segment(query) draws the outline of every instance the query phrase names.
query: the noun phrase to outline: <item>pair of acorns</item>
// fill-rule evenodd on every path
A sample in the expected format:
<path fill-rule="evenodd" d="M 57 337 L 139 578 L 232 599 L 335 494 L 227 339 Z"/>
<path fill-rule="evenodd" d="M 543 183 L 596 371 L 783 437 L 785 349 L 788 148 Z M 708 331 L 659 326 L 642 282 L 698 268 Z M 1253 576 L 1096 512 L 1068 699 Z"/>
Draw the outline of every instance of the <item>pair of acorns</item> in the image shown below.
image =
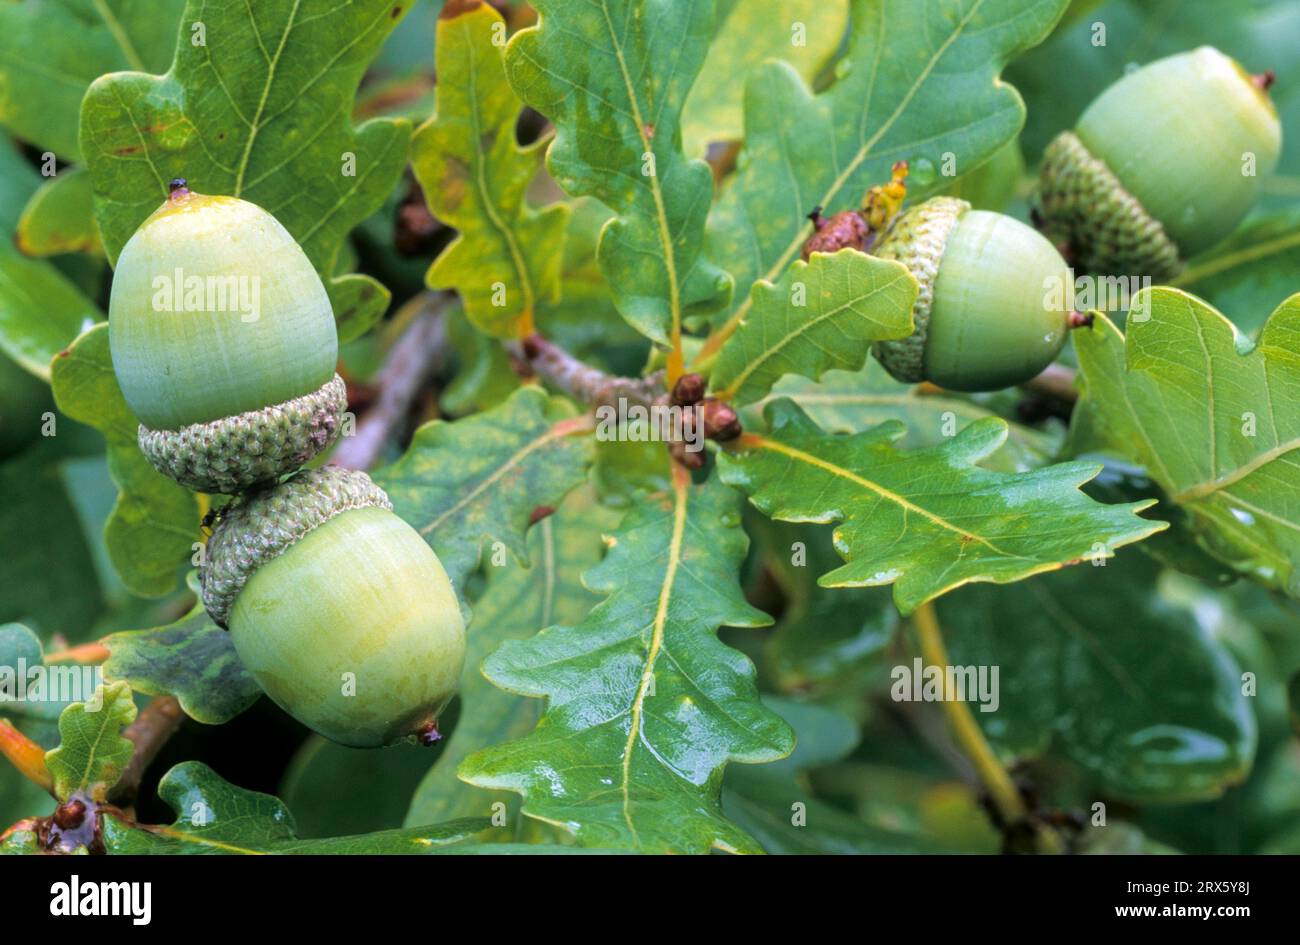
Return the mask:
<path fill-rule="evenodd" d="M 879 205 L 890 201 L 891 184 L 874 190 L 864 211 L 843 211 L 824 221 L 814 213 L 815 232 L 804 246 L 804 256 L 851 246 L 905 264 L 920 283 L 911 337 L 878 344 L 873 353 L 894 378 L 907 383 L 926 381 L 957 391 L 992 391 L 1028 381 L 1058 356 L 1070 327 L 1080 322 L 1067 303 L 1073 296 L 1074 280 L 1061 250 L 1085 273 L 1166 281 L 1180 272 L 1185 258 L 1219 243 L 1243 219 L 1256 201 L 1260 180 L 1275 169 L 1281 148 L 1281 126 L 1268 93 L 1273 75 L 1252 76 L 1219 50 L 1204 47 L 1154 62 L 1117 81 L 1089 106 L 1072 132 L 1062 133 L 1047 149 L 1041 171 L 1037 213 L 1042 233 L 1006 215 L 972 209 L 965 200 L 938 196 L 890 219 L 880 220 Z"/>
<path fill-rule="evenodd" d="M 411 526 L 394 514 L 388 497 L 365 473 L 330 467 L 299 470 L 336 440 L 347 403 L 344 381 L 334 372 L 339 348 L 331 306 L 321 279 L 296 241 L 272 215 L 248 201 L 195 194 L 177 179 L 168 198 L 125 244 L 116 267 L 110 302 L 109 332 L 114 368 L 125 399 L 138 418 L 140 448 L 158 470 L 197 492 L 237 495 L 219 511 L 200 566 L 202 600 L 213 621 L 228 630 L 241 661 L 272 700 L 312 729 L 342 744 L 369 748 L 412 737 L 428 742 L 438 739 L 436 719 L 456 690 L 465 657 L 465 628 L 457 596 L 437 556 Z"/>

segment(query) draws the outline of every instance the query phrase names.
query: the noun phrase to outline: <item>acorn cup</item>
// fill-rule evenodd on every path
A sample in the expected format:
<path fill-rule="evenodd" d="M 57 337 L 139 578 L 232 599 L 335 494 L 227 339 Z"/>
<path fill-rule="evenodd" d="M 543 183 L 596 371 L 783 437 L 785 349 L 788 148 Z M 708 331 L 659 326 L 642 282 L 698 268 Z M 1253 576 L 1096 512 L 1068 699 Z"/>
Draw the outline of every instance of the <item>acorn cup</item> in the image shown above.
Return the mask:
<path fill-rule="evenodd" d="M 1242 220 L 1257 200 L 1261 179 L 1274 171 L 1281 149 L 1281 124 L 1268 92 L 1273 75 L 1251 76 L 1230 57 L 1208 46 L 1155 61 L 1114 83 L 1086 109 L 1074 130 L 1062 133 L 1048 146 L 1041 169 L 1038 213 L 1046 233 L 1062 244 L 1075 264 L 1093 273 L 1169 280 L 1183 268 L 1184 260 L 1222 241 Z"/>
<path fill-rule="evenodd" d="M 377 747 L 410 738 L 430 743 L 439 737 L 435 721 L 456 690 L 465 659 L 465 626 L 455 591 L 437 556 L 414 529 L 394 513 L 386 494 L 362 472 L 326 467 L 303 471 L 276 486 L 241 495 L 223 509 L 207 546 L 201 577 L 202 600 L 213 621 L 228 629 L 240 659 L 272 701 L 311 729 L 337 742 L 354 747 Z"/>
<path fill-rule="evenodd" d="M 335 322 L 326 290 L 308 258 L 285 228 L 261 207 L 237 198 L 193 193 L 179 180 L 173 181 L 171 194 L 126 243 L 117 262 L 110 299 L 109 330 L 114 368 L 125 399 L 139 420 L 139 447 L 158 470 L 196 491 L 231 494 L 278 479 L 326 449 L 338 435 L 340 417 L 347 405 L 345 384 L 335 372 L 338 350 Z"/>
<path fill-rule="evenodd" d="M 899 214 L 874 249 L 874 255 L 904 263 L 917 280 L 919 289 L 913 312 L 915 331 L 906 339 L 878 343 L 872 352 L 892 376 L 906 384 L 927 381 L 955 391 L 990 391 L 1022 383 L 1037 375 L 1058 356 L 1071 325 L 1072 276 L 1064 260 L 1044 235 L 1012 218 L 998 213 L 972 210 L 966 201 L 951 197 L 936 197 Z"/>

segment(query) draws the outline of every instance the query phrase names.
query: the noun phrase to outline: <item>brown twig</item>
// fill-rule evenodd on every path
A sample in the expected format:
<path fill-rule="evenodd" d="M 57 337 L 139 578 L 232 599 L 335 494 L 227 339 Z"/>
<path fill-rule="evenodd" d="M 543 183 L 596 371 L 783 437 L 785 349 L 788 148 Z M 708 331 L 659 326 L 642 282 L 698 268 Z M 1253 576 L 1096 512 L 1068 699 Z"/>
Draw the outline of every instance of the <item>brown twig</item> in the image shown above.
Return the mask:
<path fill-rule="evenodd" d="M 388 438 L 406 416 L 425 382 L 441 369 L 446 352 L 445 296 L 430 294 L 404 333 L 393 346 L 380 370 L 377 385 L 379 392 L 374 405 L 364 414 L 352 435 L 343 438 L 331 458 L 332 463 L 348 468 L 366 470 L 377 462 Z"/>
<path fill-rule="evenodd" d="M 643 378 L 630 378 L 612 375 L 584 363 L 557 345 L 534 333 L 521 341 L 513 342 L 508 346 L 511 354 L 525 363 L 538 376 L 562 392 L 590 406 L 615 405 L 621 397 L 630 404 L 651 405 L 664 397 L 664 378 L 662 370 Z"/>
<path fill-rule="evenodd" d="M 47 791 L 52 791 L 52 778 L 46 766 L 44 749 L 17 729 L 5 719 L 0 719 L 0 753 L 24 776 Z"/>
<path fill-rule="evenodd" d="M 178 729 L 184 717 L 179 701 L 174 696 L 160 696 L 153 699 L 139 714 L 136 720 L 122 732 L 134 745 L 133 756 L 119 780 L 110 793 L 110 799 L 116 804 L 126 807 L 134 803 L 144 773 L 169 739 Z"/>
<path fill-rule="evenodd" d="M 95 641 L 44 654 L 43 662 L 47 664 L 70 662 L 85 665 L 96 665 L 107 661 L 111 655 L 107 646 L 101 641 Z"/>

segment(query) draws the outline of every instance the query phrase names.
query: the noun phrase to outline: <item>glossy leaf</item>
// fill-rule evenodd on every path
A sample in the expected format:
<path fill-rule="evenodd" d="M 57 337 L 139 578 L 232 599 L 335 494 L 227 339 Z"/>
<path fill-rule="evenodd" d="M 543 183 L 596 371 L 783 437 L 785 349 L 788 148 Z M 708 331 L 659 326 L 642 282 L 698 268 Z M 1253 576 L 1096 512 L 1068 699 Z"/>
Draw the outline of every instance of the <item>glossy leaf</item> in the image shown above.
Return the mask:
<path fill-rule="evenodd" d="M 723 0 L 717 3 L 717 30 L 696 83 L 692 88 L 684 107 L 683 136 L 687 155 L 702 156 L 710 142 L 738 141 L 743 137 L 742 102 L 745 76 L 758 64 L 769 59 L 785 59 L 810 85 L 819 70 L 841 45 L 848 22 L 848 0 L 747 0 L 727 3 Z"/>
<path fill-rule="evenodd" d="M 343 340 L 356 336 L 372 325 L 388 305 L 389 292 L 369 275 L 334 276 L 335 263 L 346 233 L 378 209 L 399 178 L 406 159 L 411 127 L 403 120 L 374 119 L 354 128 L 350 115 L 356 89 L 367 64 L 405 10 L 397 0 L 365 0 L 341 5 L 330 0 L 261 0 L 256 4 L 213 5 L 189 0 L 182 22 L 203 24 L 205 44 L 196 45 L 188 28 L 178 37 L 175 61 L 164 76 L 121 71 L 98 78 L 86 93 L 81 112 L 81 145 L 94 185 L 97 221 L 110 259 L 115 261 L 125 241 L 167 195 L 170 178 L 185 178 L 195 192 L 239 196 L 268 210 L 294 235 L 327 285 Z"/>
<path fill-rule="evenodd" d="M 482 787 L 514 790 L 524 795 L 524 814 L 567 828 L 583 846 L 627 847 L 647 852 L 757 851 L 754 840 L 723 817 L 718 799 L 722 770 L 728 761 L 763 762 L 781 758 L 793 749 L 793 737 L 785 723 L 758 701 L 750 660 L 717 640 L 718 626 L 756 627 L 771 619 L 745 602 L 735 575 L 747 547 L 734 495 L 716 482 L 694 487 L 679 473 L 671 493 L 632 508 L 612 537 L 608 556 L 584 575 L 584 584 L 606 598 L 575 626 L 554 625 L 527 640 L 507 642 L 483 665 L 486 676 L 510 692 L 548 698 L 547 709 L 534 731 L 522 739 L 482 750 L 464 761 L 460 777 Z"/>
<path fill-rule="evenodd" d="M 104 801 L 109 791 L 117 782 L 132 757 L 133 743 L 121 734 L 135 719 L 137 714 L 130 687 L 123 682 L 100 686 L 90 701 L 74 703 L 63 711 L 59 719 L 60 745 L 46 754 L 46 764 L 53 778 L 55 796 L 64 801 L 75 794 L 84 794 L 97 801 Z"/>
<path fill-rule="evenodd" d="M 90 176 L 83 168 L 66 169 L 41 185 L 23 210 L 15 236 L 16 245 L 25 255 L 41 257 L 73 252 L 97 252 L 101 246 L 93 215 L 93 194 Z"/>
<path fill-rule="evenodd" d="M 528 531 L 529 568 L 509 559 L 502 567 L 488 567 L 486 589 L 474 603 L 474 616 L 470 625 L 464 675 L 459 691 L 461 710 L 446 747 L 413 796 L 406 822 L 410 824 L 467 816 L 489 816 L 496 801 L 517 808 L 513 795 L 487 792 L 458 781 L 455 769 L 473 750 L 523 737 L 535 726 L 541 709 L 538 703 L 495 687 L 481 674 L 482 663 L 507 640 L 524 640 L 556 623 L 577 624 L 600 599 L 582 585 L 579 575 L 599 562 L 605 547 L 601 537 L 617 525 L 618 515 L 598 504 L 589 488 L 573 492 L 555 514 L 540 521 Z M 488 838 L 515 839 L 522 826 L 516 821 L 517 811 L 512 811 L 506 830 L 493 830 Z"/>
<path fill-rule="evenodd" d="M 462 820 L 428 826 L 325 839 L 299 839 L 292 815 L 278 798 L 232 786 L 202 763 L 190 761 L 177 765 L 165 774 L 158 786 L 158 795 L 178 816 L 171 825 L 136 825 L 109 813 L 103 820 L 104 843 L 109 854 L 189 855 L 232 854 L 425 854 L 473 835 L 488 825 L 485 820 Z"/>
<path fill-rule="evenodd" d="M 185 713 L 199 722 L 216 725 L 229 721 L 251 706 L 261 694 L 261 689 L 239 660 L 229 634 L 213 623 L 200 602 L 176 622 L 150 629 L 118 632 L 110 635 L 103 641 L 111 653 L 103 669 L 108 679 L 127 681 L 133 689 L 152 695 L 170 695 L 176 697 Z M 192 573 L 189 580 L 191 589 L 197 594 L 196 573 Z"/>
<path fill-rule="evenodd" d="M 830 369 L 861 370 L 874 342 L 908 337 L 913 331 L 912 310 L 918 290 L 916 281 L 902 264 L 872 257 L 853 249 L 843 249 L 833 255 L 814 253 L 808 263 L 797 260 L 775 285 L 760 281 L 753 286 L 753 305 L 748 316 L 721 349 L 709 383 L 718 397 L 745 404 L 764 396 L 781 377 L 792 374 L 817 379 Z"/>
<path fill-rule="evenodd" d="M 940 174 L 950 153 L 959 175 L 980 166 L 1016 135 L 1025 119 L 1024 105 L 1015 89 L 998 79 L 1002 67 L 1016 54 L 1044 40 L 1069 0 L 940 0 L 919 5 L 912 0 L 852 0 L 852 33 L 836 82 L 825 92 L 814 96 L 796 70 L 784 62 L 767 61 L 750 72 L 745 87 L 745 144 L 737 174 L 709 216 L 707 253 L 735 277 L 734 322 L 745 318 L 753 301 L 746 289 L 759 280 L 775 281 L 797 257 L 810 232 L 806 217 L 817 206 L 831 213 L 860 206 L 869 188 L 889 180 L 891 164 L 901 159 L 911 162 L 910 194 L 922 197 L 951 182 Z"/>
<path fill-rule="evenodd" d="M 522 149 L 516 144 L 515 127 L 522 104 L 506 80 L 503 53 L 506 22 L 491 6 L 484 4 L 467 9 L 454 6 L 445 10 L 437 28 L 438 76 L 435 116 L 418 129 L 413 140 L 412 163 L 434 216 L 457 229 L 459 235 L 437 258 L 426 276 L 430 287 L 458 291 L 471 322 L 484 333 L 513 338 L 532 331 L 538 304 L 558 298 L 563 237 L 569 209 L 561 203 L 536 212 L 525 203 L 525 189 L 541 168 L 544 141 Z"/>
<path fill-rule="evenodd" d="M 747 428 L 754 428 L 766 404 L 784 397 L 799 406 L 818 426 L 830 433 L 861 433 L 891 419 L 904 423 L 907 432 L 899 442 L 900 447 L 910 449 L 940 445 L 967 424 L 998 415 L 980 403 L 945 392 L 938 392 L 919 386 L 901 386 L 873 359 L 869 359 L 864 370 L 853 372 L 835 370 L 827 372 L 819 382 L 789 375 L 774 385 L 773 392 L 746 412 Z M 1022 472 L 1048 464 L 1059 446 L 1060 435 L 1016 423 L 1008 423 L 1008 438 L 1000 448 L 979 462 L 982 467 L 1001 472 Z"/>
<path fill-rule="evenodd" d="M 1207 550 L 1240 573 L 1300 597 L 1300 505 L 1295 497 L 1300 493 L 1300 414 L 1293 408 L 1300 396 L 1300 295 L 1294 296 L 1270 316 L 1254 350 L 1225 317 L 1194 297 L 1175 289 L 1157 288 L 1138 295 L 1127 322 L 1127 337 L 1104 317 L 1074 339 L 1086 385 L 1085 416 L 1076 422 L 1087 424 L 1099 446 L 1142 464 L 1175 504 L 1188 513 Z"/>
<path fill-rule="evenodd" d="M 70 160 L 79 160 L 78 121 L 80 104 L 89 84 L 100 75 L 131 69 L 147 72 L 165 71 L 173 53 L 184 0 L 25 0 L 0 5 L 0 121 L 23 139 Z"/>
<path fill-rule="evenodd" d="M 1253 760 L 1257 735 L 1254 712 L 1242 689 L 1241 669 L 1195 611 L 1167 604 L 1154 592 L 1159 568 L 1143 556 L 1128 556 L 1099 567 L 1084 565 L 1011 587 L 969 587 L 941 601 L 938 610 L 953 665 L 999 667 L 999 702 L 994 712 L 973 711 L 993 741 L 1019 756 L 1059 755 L 1079 765 L 1104 792 L 1142 802 L 1183 802 L 1214 797 L 1245 778 Z"/>
<path fill-rule="evenodd" d="M 106 323 L 87 331 L 56 357 L 52 367 L 53 392 L 60 410 L 71 418 L 89 424 L 103 433 L 107 442 L 109 471 L 119 490 L 119 497 L 105 526 L 105 541 L 114 567 L 129 589 L 142 596 L 162 596 L 176 587 L 182 563 L 190 556 L 192 544 L 198 539 L 199 508 L 195 496 L 151 467 L 137 446 L 138 423 L 125 402 L 113 372 Z"/>
<path fill-rule="evenodd" d="M 620 311 L 638 330 L 659 343 L 670 343 L 689 308 L 720 304 L 731 287 L 729 279 L 701 255 L 705 220 L 714 189 L 711 171 L 702 160 L 689 160 L 681 149 L 681 113 L 687 93 L 702 64 L 713 34 L 713 0 L 606 0 L 577 4 L 563 0 L 536 0 L 540 23 L 514 36 L 507 51 L 507 68 L 511 83 L 525 101 L 554 122 L 555 137 L 547 152 L 547 169 L 571 196 L 594 195 L 618 215 L 603 231 L 597 256 Z"/>
<path fill-rule="evenodd" d="M 865 433 L 848 436 L 826 435 L 788 400 L 768 406 L 769 435 L 744 434 L 735 452 L 720 456 L 720 477 L 745 492 L 760 511 L 776 520 L 837 523 L 833 542 L 846 564 L 819 579 L 823 587 L 893 585 L 895 604 L 906 615 L 924 602 L 970 581 L 1012 582 L 1089 557 L 1110 557 L 1115 549 L 1164 528 L 1164 523 L 1145 522 L 1134 514 L 1151 503 L 1106 506 L 1089 499 L 1077 488 L 1097 473 L 1098 466 L 1080 463 L 1062 464 L 1016 475 L 994 473 L 974 465 L 1005 443 L 1008 426 L 993 417 L 970 425 L 941 446 L 904 453 L 893 444 L 905 434 L 902 425 L 891 421 Z"/>
<path fill-rule="evenodd" d="M 593 453 L 589 419 L 575 416 L 560 398 L 550 398 L 537 386 L 520 389 L 498 408 L 452 423 L 437 420 L 418 429 L 406 454 L 396 463 L 374 476 L 393 502 L 395 511 L 419 531 L 437 554 L 458 589 L 479 566 L 484 544 L 499 541 L 519 562 L 529 562 L 524 535 L 534 510 L 541 506 L 556 507 L 564 495 L 583 481 Z"/>

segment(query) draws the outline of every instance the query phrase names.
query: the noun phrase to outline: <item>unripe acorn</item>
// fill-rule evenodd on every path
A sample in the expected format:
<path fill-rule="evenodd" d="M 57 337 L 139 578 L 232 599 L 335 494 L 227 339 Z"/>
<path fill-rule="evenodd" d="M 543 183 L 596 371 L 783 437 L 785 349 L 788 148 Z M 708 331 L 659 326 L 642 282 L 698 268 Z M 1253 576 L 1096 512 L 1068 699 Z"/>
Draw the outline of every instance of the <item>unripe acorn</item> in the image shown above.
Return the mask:
<path fill-rule="evenodd" d="M 49 386 L 0 353 L 0 459 L 16 455 L 36 440 L 40 432 L 43 414 L 54 408 Z"/>
<path fill-rule="evenodd" d="M 339 417 L 346 408 L 346 388 L 335 371 L 338 349 L 334 318 L 325 288 L 302 249 L 276 219 L 260 207 L 235 197 L 194 194 L 180 180 L 173 181 L 171 194 L 128 240 L 118 259 L 111 292 L 109 327 L 113 366 L 126 401 L 141 423 L 138 442 L 156 468 L 191 489 L 230 494 L 279 478 L 326 448 L 338 434 Z"/>
<path fill-rule="evenodd" d="M 1237 226 L 1256 201 L 1261 180 L 1275 169 L 1281 149 L 1282 128 L 1268 92 L 1273 75 L 1251 77 L 1237 62 L 1210 46 L 1155 61 L 1114 83 L 1087 108 L 1073 132 L 1062 133 L 1046 150 L 1041 173 L 1040 210 L 1046 231 L 1063 242 L 1076 263 L 1092 272 L 1167 281 L 1179 272 L 1186 258 L 1217 244 Z"/>
<path fill-rule="evenodd" d="M 910 209 L 896 219 L 874 250 L 874 255 L 904 263 L 920 285 L 913 311 L 915 330 L 907 339 L 879 343 L 873 353 L 895 378 L 906 383 L 925 381 L 956 391 L 988 391 L 1016 385 L 1036 376 L 1056 358 L 1065 342 L 1070 325 L 1070 308 L 1050 300 L 1071 298 L 1072 277 L 1065 261 L 1046 238 L 1021 222 L 1001 214 L 970 209 L 969 203 L 953 197 L 937 197 Z"/>
<path fill-rule="evenodd" d="M 272 700 L 308 727 L 337 742 L 354 747 L 377 747 L 411 737 L 427 741 L 437 738 L 436 719 L 455 692 L 465 658 L 465 628 L 457 597 L 439 559 L 414 529 L 395 514 L 385 493 L 362 472 L 326 467 L 304 471 L 278 485 L 241 496 L 224 509 L 207 546 L 200 579 L 204 605 L 215 622 L 228 629 L 241 661 Z"/>

